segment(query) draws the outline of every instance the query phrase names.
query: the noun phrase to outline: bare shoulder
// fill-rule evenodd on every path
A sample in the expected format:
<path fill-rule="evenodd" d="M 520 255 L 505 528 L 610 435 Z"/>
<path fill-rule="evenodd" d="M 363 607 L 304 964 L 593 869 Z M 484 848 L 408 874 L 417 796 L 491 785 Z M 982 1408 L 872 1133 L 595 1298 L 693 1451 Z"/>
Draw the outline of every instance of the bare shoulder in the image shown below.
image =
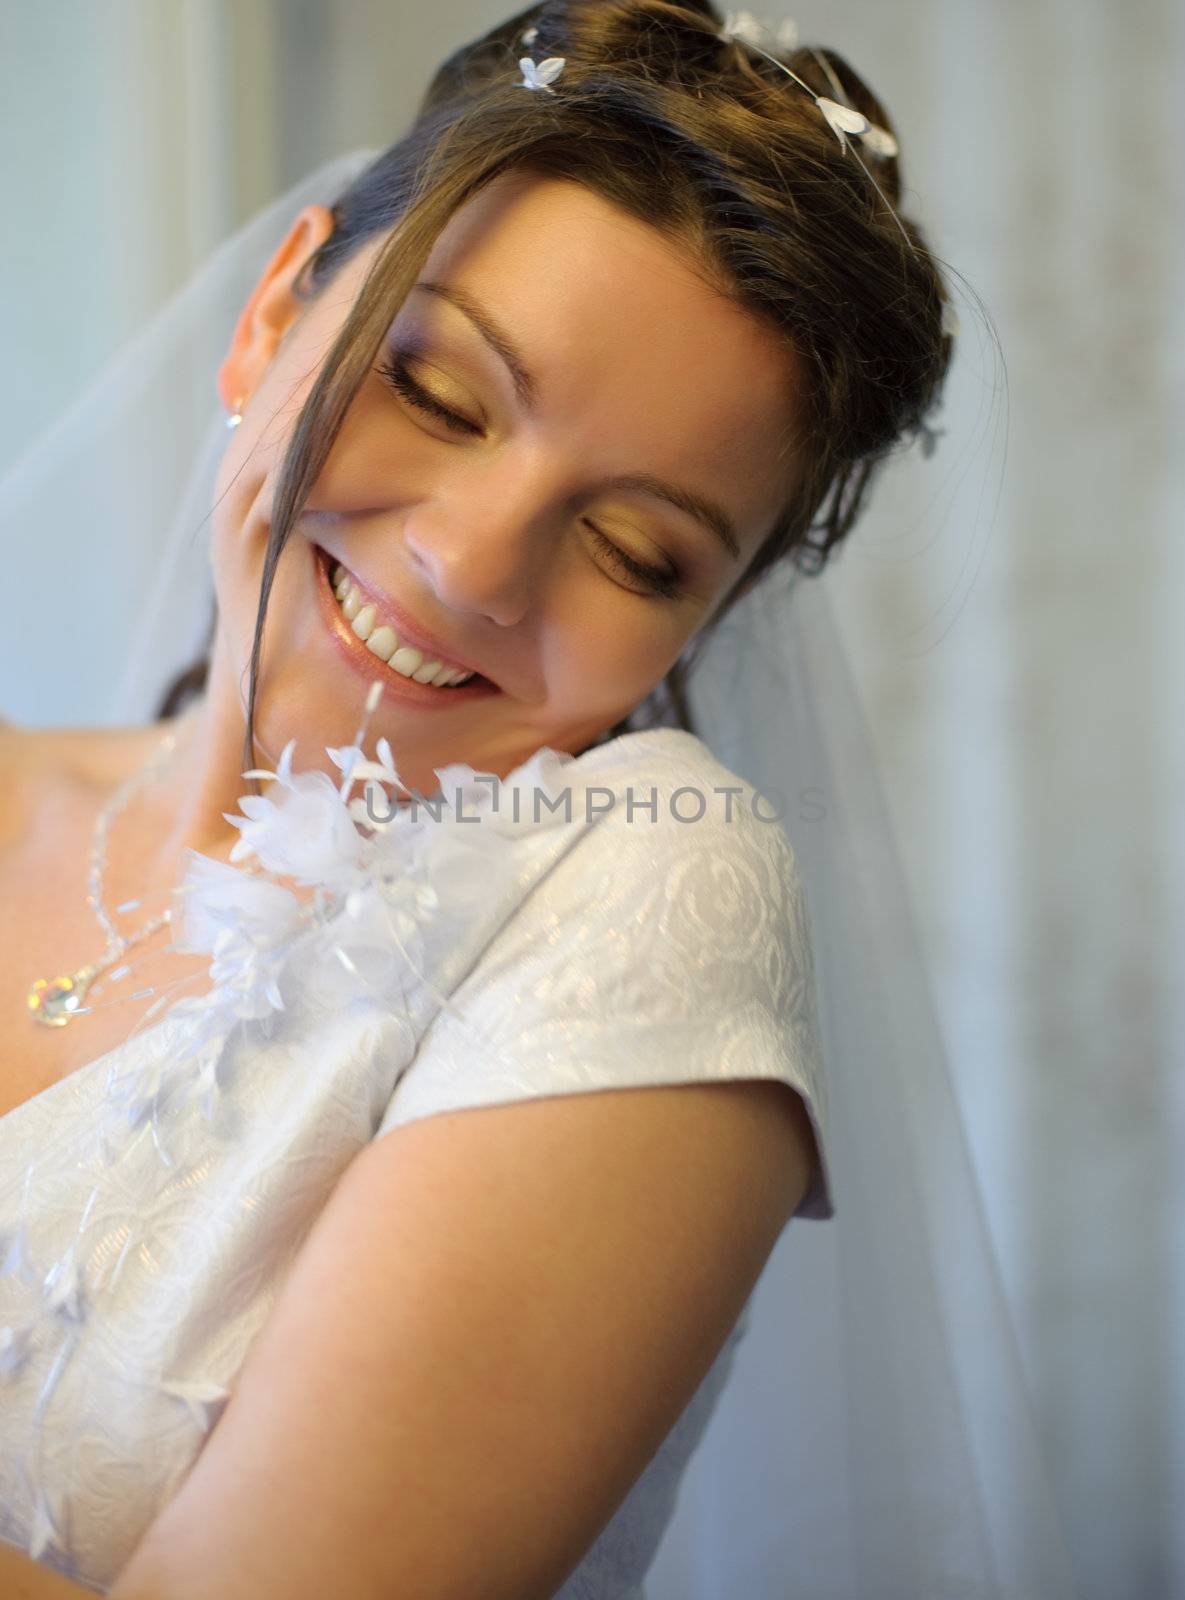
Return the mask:
<path fill-rule="evenodd" d="M 66 727 L 29 727 L 0 718 L 0 846 L 11 847 L 18 842 L 32 846 L 42 826 L 54 830 L 68 817 L 93 805 L 95 793 L 105 793 L 139 759 L 153 730 L 140 728 Z"/>
<path fill-rule="evenodd" d="M 41 781 L 58 779 L 64 782 L 106 785 L 159 736 L 159 729 L 152 725 L 113 728 L 89 726 L 37 727 L 21 725 L 0 717 L 0 755 L 5 777 L 17 777 L 23 772 Z"/>
<path fill-rule="evenodd" d="M 348 1593 L 357 1600 L 413 1593 L 425 1600 L 468 1595 L 537 1600 L 553 1595 L 585 1554 L 694 1395 L 726 1339 L 813 1171 L 814 1145 L 802 1101 L 783 1083 L 738 1081 L 602 1090 L 433 1114 L 387 1132 L 352 1161 L 304 1244 L 218 1422 L 181 1489 L 152 1525 L 111 1591 L 115 1600 L 169 1594 L 170 1600 Z"/>
<path fill-rule="evenodd" d="M 7 845 L 28 838 L 38 797 L 51 800 L 66 780 L 62 764 L 61 740 L 57 730 L 25 727 L 5 720 L 0 722 L 0 844 Z"/>

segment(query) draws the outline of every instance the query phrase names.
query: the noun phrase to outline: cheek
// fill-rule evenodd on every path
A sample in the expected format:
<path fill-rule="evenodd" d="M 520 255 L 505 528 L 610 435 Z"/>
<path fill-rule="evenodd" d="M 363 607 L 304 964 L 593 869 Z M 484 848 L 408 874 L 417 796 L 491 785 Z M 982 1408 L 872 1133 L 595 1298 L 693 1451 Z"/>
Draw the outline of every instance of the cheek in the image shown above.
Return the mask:
<path fill-rule="evenodd" d="M 642 697 L 668 671 L 690 638 L 695 624 L 660 600 L 652 605 L 622 592 L 620 596 L 599 597 L 596 605 L 585 604 L 564 622 L 549 628 L 544 639 L 545 670 L 548 682 L 557 690 L 576 694 L 591 704 L 614 704 Z"/>
<path fill-rule="evenodd" d="M 345 413 L 328 452 L 305 499 L 305 510 L 349 513 L 384 511 L 388 514 L 437 492 L 442 485 L 442 445 L 396 411 L 379 378 L 368 374 Z M 301 391 L 268 431 L 266 439 L 255 450 L 246 470 L 263 487 L 258 510 L 269 523 L 278 489 L 284 454 L 308 385 L 303 385 Z"/>

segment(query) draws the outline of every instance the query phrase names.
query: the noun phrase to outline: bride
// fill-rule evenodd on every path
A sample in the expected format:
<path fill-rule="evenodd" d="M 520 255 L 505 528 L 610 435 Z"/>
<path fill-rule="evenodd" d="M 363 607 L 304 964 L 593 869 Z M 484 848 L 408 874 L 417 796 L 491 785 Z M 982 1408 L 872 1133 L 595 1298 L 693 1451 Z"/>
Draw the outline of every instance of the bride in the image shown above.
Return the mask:
<path fill-rule="evenodd" d="M 832 1218 L 836 1171 L 807 898 L 793 847 L 798 816 L 729 767 L 695 732 L 686 693 L 698 650 L 781 572 L 814 574 L 854 524 L 876 464 L 936 407 L 951 348 L 945 286 L 918 230 L 894 210 L 900 179 L 885 112 L 844 61 L 698 3 L 537 7 L 456 53 L 437 73 L 413 130 L 333 193 L 301 206 L 253 282 L 215 377 L 230 425 L 207 510 L 215 621 L 208 652 L 142 726 L 0 730 L 4 829 L 0 910 L 11 1033 L 0 1076 L 0 1574 L 30 1595 L 237 1596 L 637 1597 L 747 1326 L 751 1296 L 791 1218 Z M 736 1541 L 687 1576 L 684 1595 L 823 1593 Z M 953 1559 L 897 1536 L 899 1564 L 879 1592 L 941 1593 Z M 778 694 L 741 634 L 725 722 Z M 949 1488 L 971 1461 L 946 1443 L 951 1529 L 973 1509 Z M 966 1548 L 958 1572 L 992 1594 L 988 1553 Z M 900 1465 L 882 1429 L 877 1489 L 891 1496 Z M 885 1499 L 847 1543 L 877 1551 Z M 784 1474 L 766 1487 L 767 1523 L 789 1516 Z M 770 720 L 749 746 L 777 748 Z"/>

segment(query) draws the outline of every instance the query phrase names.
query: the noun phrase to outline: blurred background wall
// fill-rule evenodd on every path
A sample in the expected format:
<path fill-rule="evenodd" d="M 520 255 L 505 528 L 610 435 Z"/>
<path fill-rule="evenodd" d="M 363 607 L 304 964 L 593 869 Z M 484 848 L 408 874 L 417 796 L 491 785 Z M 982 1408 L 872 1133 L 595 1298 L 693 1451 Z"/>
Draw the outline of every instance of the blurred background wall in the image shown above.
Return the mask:
<path fill-rule="evenodd" d="M 804 38 L 840 49 L 886 101 L 901 136 L 908 205 L 988 308 L 1001 348 L 967 302 L 939 450 L 897 462 L 836 572 L 841 621 L 882 758 L 988 1215 L 1085 1600 L 1156 1600 L 1185 1595 L 1185 1189 L 1180 1158 L 1185 1107 L 1185 741 L 1182 737 L 1185 351 L 1183 178 L 1185 10 L 1176 0 L 879 0 L 803 0 L 794 12 Z M 460 0 L 440 9 L 373 0 L 1 0 L 0 161 L 4 247 L 0 255 L 0 471 L 223 236 L 325 157 L 397 137 L 440 57 L 505 14 L 499 5 Z M 0 640 L 0 710 L 18 722 L 83 723 L 89 710 L 77 675 L 30 681 Z M 70 556 L 64 547 L 38 578 L 47 601 Z"/>

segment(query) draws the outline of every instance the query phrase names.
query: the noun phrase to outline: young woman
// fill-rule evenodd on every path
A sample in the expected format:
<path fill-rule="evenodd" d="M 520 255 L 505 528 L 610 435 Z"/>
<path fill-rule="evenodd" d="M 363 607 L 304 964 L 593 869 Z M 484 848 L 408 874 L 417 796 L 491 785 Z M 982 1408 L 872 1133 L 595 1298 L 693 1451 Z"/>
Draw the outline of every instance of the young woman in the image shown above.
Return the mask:
<path fill-rule="evenodd" d="M 765 574 L 815 571 L 852 526 L 877 463 L 936 406 L 951 347 L 941 277 L 917 229 L 898 214 L 899 175 L 886 113 L 834 53 L 761 48 L 753 21 L 646 0 L 536 7 L 455 54 L 435 77 L 413 129 L 336 194 L 303 206 L 256 277 L 216 376 L 233 427 L 219 462 L 208 527 L 216 619 L 209 653 L 144 726 L 4 732 L 3 944 L 11 1035 L 0 1073 L 4 1269 L 0 1276 L 0 1532 L 29 1595 L 99 1591 L 131 1597 L 637 1596 L 725 1377 L 759 1276 L 790 1218 L 833 1215 L 826 1090 L 805 894 L 785 829 L 690 727 L 685 691 L 696 652 Z"/>

